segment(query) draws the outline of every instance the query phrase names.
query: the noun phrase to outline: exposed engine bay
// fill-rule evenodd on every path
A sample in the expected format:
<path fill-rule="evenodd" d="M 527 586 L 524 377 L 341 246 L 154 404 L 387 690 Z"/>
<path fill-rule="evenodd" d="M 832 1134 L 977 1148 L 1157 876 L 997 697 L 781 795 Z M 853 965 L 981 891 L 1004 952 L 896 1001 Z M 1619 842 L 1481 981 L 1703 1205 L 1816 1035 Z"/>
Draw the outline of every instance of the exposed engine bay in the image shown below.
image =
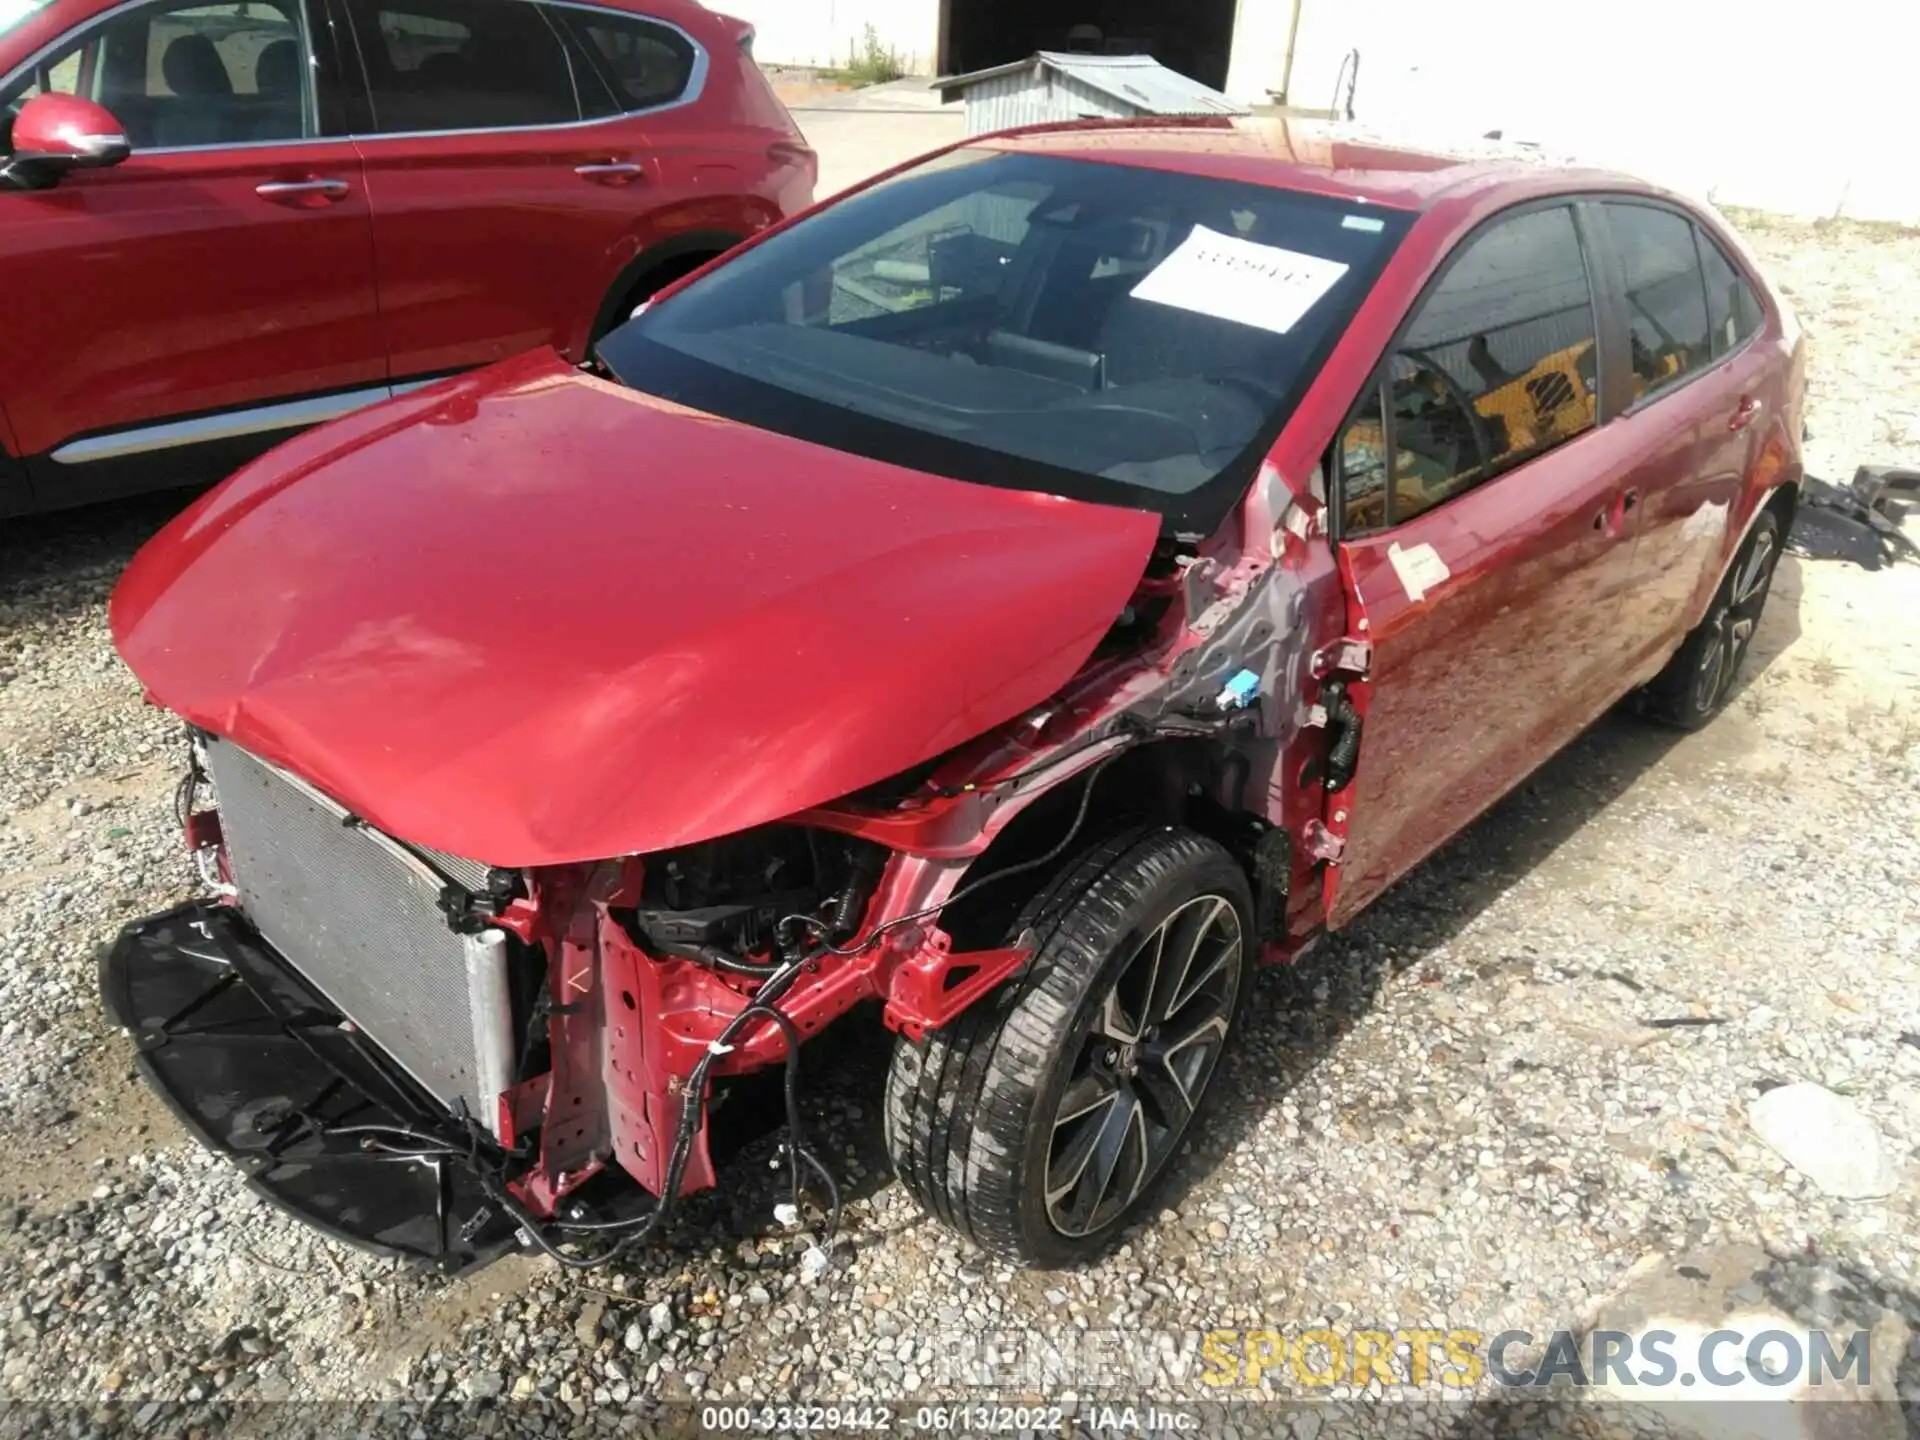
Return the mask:
<path fill-rule="evenodd" d="M 763 976 L 774 964 L 797 960 L 816 938 L 840 943 L 854 936 L 887 858 L 882 846 L 799 827 L 774 826 L 650 858 L 637 905 L 616 915 L 633 939 L 652 953 L 686 959 L 719 972 Z"/>

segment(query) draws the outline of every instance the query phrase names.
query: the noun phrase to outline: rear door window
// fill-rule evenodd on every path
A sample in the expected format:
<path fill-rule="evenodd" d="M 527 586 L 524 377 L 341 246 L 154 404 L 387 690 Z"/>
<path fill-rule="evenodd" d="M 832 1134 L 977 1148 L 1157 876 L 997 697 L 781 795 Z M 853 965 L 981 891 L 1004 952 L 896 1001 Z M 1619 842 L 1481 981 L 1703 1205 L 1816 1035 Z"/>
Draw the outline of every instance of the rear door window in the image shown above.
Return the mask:
<path fill-rule="evenodd" d="M 1696 227 L 1696 239 L 1705 278 L 1712 355 L 1716 359 L 1736 349 L 1760 329 L 1761 310 L 1758 298 L 1750 283 L 1710 236 Z"/>
<path fill-rule="evenodd" d="M 382 133 L 504 129 L 570 123 L 583 118 L 573 61 L 544 8 L 521 0 L 347 0 L 369 77 L 375 129 Z"/>
<path fill-rule="evenodd" d="M 1673 387 L 1710 363 L 1713 357 L 1706 289 L 1691 222 L 1673 211 L 1647 205 L 1609 201 L 1602 206 L 1621 263 L 1627 301 L 1630 359 L 1636 399 L 1643 399 Z"/>
<path fill-rule="evenodd" d="M 541 7 L 574 44 L 583 113 L 592 118 L 658 107 L 690 98 L 702 57 L 695 43 L 675 27 L 638 16 L 568 5 Z"/>
<path fill-rule="evenodd" d="M 1338 452 L 1347 534 L 1403 522 L 1592 428 L 1596 418 L 1597 377 L 1595 317 L 1586 263 L 1571 207 L 1554 205 L 1497 220 L 1471 237 L 1423 300 L 1388 360 L 1383 394 L 1368 392 L 1343 433 Z"/>

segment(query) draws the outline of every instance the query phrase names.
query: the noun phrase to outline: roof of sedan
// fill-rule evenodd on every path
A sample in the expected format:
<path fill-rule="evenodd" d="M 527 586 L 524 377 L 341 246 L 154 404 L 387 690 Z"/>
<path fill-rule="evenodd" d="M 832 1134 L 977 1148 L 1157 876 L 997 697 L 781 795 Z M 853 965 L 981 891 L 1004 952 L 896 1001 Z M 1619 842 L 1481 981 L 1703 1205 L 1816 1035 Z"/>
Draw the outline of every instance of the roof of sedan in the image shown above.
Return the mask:
<path fill-rule="evenodd" d="M 1199 120 L 1091 121 L 1031 128 L 984 137 L 978 143 L 1005 149 L 1104 160 L 1365 200 L 1394 208 L 1423 209 L 1440 195 L 1504 187 L 1539 189 L 1545 180 L 1561 177 L 1607 188 L 1644 188 L 1630 177 L 1571 166 L 1531 148 L 1489 140 L 1453 148 L 1409 148 L 1349 125 L 1299 119 L 1255 117 Z"/>

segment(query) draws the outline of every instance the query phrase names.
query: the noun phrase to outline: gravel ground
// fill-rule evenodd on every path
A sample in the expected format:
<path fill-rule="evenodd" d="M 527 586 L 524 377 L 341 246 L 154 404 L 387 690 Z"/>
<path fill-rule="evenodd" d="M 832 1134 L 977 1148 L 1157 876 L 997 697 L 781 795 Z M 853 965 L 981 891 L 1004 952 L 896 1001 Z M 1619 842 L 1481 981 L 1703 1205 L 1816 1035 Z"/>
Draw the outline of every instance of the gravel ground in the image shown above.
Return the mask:
<path fill-rule="evenodd" d="M 1706 734 L 1683 738 L 1609 718 L 1300 968 L 1263 975 L 1210 1128 L 1182 1167 L 1161 1213 L 1105 1263 L 1074 1274 L 1020 1273 L 986 1262 L 918 1215 L 887 1175 L 879 1135 L 884 1046 L 853 1035 L 808 1086 L 810 1121 L 842 1160 L 853 1198 L 835 1267 L 809 1283 L 794 1262 L 806 1239 L 778 1232 L 764 1148 L 733 1163 L 724 1196 L 696 1204 L 668 1247 L 584 1278 L 517 1257 L 460 1283 L 421 1276 L 320 1240 L 248 1196 L 234 1172 L 200 1152 L 132 1077 L 130 1045 L 99 1014 L 93 958 L 121 922 L 196 892 L 169 810 L 180 742 L 112 656 L 104 603 L 124 561 L 178 502 L 162 498 L 0 531 L 0 1217 L 0 1398 L 133 1404 L 238 1397 L 409 1398 L 550 1396 L 559 1414 L 649 1396 L 951 1399 L 971 1379 L 1003 1393 L 1201 1395 L 1190 1336 L 1219 1327 L 1521 1328 L 1542 1334 L 1601 1314 L 1646 1257 L 1748 1244 L 1767 1252 L 1778 1285 L 1810 1285 L 1888 1327 L 1920 1321 L 1920 661 L 1920 567 L 1871 575 L 1834 564 L 1785 563 L 1743 696 Z M 1862 461 L 1920 464 L 1920 233 L 1747 222 L 1748 233 L 1799 308 L 1813 341 L 1812 470 L 1843 480 Z M 1745 1114 L 1769 1085 L 1806 1079 L 1847 1094 L 1882 1136 L 1899 1184 L 1885 1201 L 1834 1201 L 1759 1141 Z M 972 1371 L 984 1333 L 1067 1355 L 1060 1376 Z"/>

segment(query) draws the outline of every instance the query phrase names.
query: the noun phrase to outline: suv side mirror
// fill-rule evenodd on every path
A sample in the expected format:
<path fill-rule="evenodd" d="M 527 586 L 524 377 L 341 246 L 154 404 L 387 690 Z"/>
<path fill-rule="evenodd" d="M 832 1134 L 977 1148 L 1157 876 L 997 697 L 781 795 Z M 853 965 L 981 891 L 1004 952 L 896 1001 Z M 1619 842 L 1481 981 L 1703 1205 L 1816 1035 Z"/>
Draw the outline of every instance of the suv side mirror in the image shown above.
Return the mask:
<path fill-rule="evenodd" d="M 128 158 L 130 146 L 121 124 L 102 106 L 88 99 L 59 93 L 37 95 L 26 103 L 12 122 L 12 152 L 0 167 L 0 178 L 17 189 L 48 189 L 69 171 L 114 165 Z"/>

